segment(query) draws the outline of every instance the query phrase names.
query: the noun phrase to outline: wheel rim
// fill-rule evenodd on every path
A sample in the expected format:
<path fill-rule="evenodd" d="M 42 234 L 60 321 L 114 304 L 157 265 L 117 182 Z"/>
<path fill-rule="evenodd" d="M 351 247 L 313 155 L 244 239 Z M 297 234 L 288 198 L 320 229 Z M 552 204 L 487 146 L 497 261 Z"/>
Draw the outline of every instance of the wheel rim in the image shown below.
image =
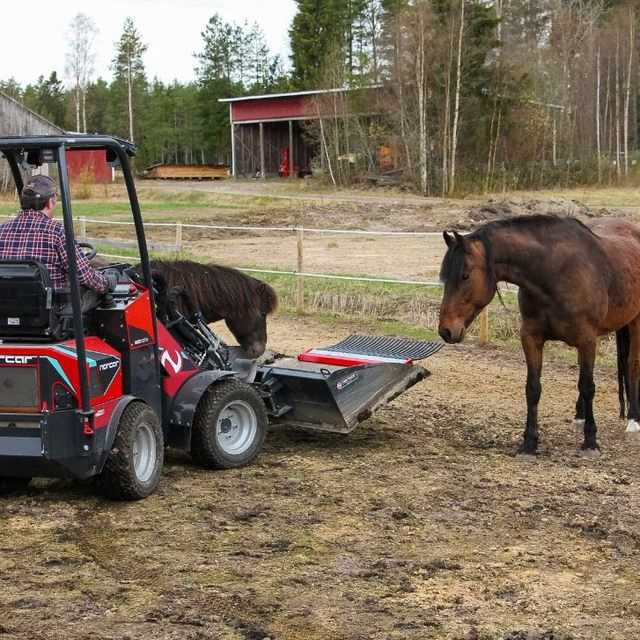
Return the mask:
<path fill-rule="evenodd" d="M 247 402 L 236 400 L 226 405 L 221 411 L 216 423 L 216 438 L 219 446 L 226 453 L 232 455 L 240 455 L 250 448 L 255 439 L 257 431 L 257 418 L 254 410 Z"/>
<path fill-rule="evenodd" d="M 155 435 L 149 425 L 142 424 L 137 427 L 132 449 L 134 471 L 139 481 L 144 482 L 150 479 L 154 472 L 156 461 L 156 440 Z"/>

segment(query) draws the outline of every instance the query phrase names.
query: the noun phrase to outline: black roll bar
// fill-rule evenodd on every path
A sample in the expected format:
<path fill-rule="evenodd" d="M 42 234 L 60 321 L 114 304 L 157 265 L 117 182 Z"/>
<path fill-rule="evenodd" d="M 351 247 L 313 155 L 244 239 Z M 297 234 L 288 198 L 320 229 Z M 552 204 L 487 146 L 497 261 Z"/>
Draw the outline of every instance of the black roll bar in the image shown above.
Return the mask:
<path fill-rule="evenodd" d="M 88 371 L 81 308 L 80 289 L 75 252 L 73 222 L 66 158 L 66 149 L 113 151 L 118 159 L 123 173 L 132 212 L 143 274 L 144 283 L 149 292 L 153 324 L 156 379 L 160 381 L 160 369 L 157 325 L 155 321 L 155 301 L 147 247 L 142 217 L 129 158 L 136 155 L 137 150 L 133 142 L 110 136 L 80 134 L 76 136 L 50 136 L 0 137 L 0 150 L 8 161 L 19 196 L 24 185 L 18 162 L 18 154 L 30 149 L 50 149 L 54 151 L 59 173 L 59 177 L 66 245 L 69 263 L 70 293 L 74 324 L 79 373 L 81 406 L 79 411 L 93 431 L 93 412 L 91 408 Z"/>

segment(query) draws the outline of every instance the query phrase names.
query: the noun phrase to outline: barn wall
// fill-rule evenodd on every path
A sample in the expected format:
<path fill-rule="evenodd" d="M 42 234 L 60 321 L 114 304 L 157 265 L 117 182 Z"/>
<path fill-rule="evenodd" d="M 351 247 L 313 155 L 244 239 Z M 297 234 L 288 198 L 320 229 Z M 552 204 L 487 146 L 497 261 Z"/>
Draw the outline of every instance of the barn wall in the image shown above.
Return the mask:
<path fill-rule="evenodd" d="M 306 100 L 301 96 L 280 96 L 271 98 L 269 97 L 263 99 L 257 100 L 240 101 L 231 103 L 232 115 L 233 122 L 268 120 L 279 120 L 293 118 L 301 118 L 305 116 L 308 110 L 306 106 Z"/>
<path fill-rule="evenodd" d="M 70 180 L 87 181 L 99 184 L 107 184 L 112 182 L 112 167 L 107 163 L 105 151 L 100 150 L 68 150 L 66 155 L 68 172 Z"/>
<path fill-rule="evenodd" d="M 4 93 L 0 92 L 0 136 L 39 135 L 58 135 L 64 133 L 62 129 L 38 115 Z M 5 190 L 12 187 L 13 183 L 7 163 L 4 159 L 0 159 L 0 189 Z"/>
<path fill-rule="evenodd" d="M 234 129 L 236 156 L 236 175 L 242 177 L 255 177 L 260 167 L 260 144 L 259 123 L 250 124 L 235 124 Z M 289 122 L 284 122 L 263 122 L 264 132 L 265 154 L 265 177 L 274 177 L 278 175 L 278 170 L 283 158 L 284 150 L 289 147 Z M 304 139 L 300 121 L 293 121 L 294 165 L 301 172 L 308 173 L 310 169 L 310 162 L 314 154 L 313 147 Z"/>
<path fill-rule="evenodd" d="M 0 92 L 0 135 L 4 136 L 15 135 L 54 135 L 63 133 L 63 130 L 25 107 L 19 102 Z"/>

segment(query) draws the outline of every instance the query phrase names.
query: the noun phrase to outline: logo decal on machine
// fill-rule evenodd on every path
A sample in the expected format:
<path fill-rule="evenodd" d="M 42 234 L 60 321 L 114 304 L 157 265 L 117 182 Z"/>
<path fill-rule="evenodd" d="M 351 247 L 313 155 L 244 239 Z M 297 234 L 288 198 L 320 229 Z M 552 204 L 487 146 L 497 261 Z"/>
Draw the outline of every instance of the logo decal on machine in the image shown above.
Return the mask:
<path fill-rule="evenodd" d="M 8 354 L 4 355 L 0 355 L 0 365 L 32 365 L 37 363 L 38 356 L 23 355 L 15 354 Z"/>
<path fill-rule="evenodd" d="M 354 372 L 337 382 L 336 387 L 339 392 L 356 381 L 359 377 L 357 372 Z"/>
<path fill-rule="evenodd" d="M 110 356 L 108 360 L 99 363 L 98 368 L 104 391 L 106 393 L 113 382 L 120 368 L 120 360 L 112 356 Z"/>
<path fill-rule="evenodd" d="M 174 349 L 164 349 L 160 359 L 162 366 L 168 371 L 177 374 L 182 369 L 183 363 L 183 359 L 181 353 Z"/>

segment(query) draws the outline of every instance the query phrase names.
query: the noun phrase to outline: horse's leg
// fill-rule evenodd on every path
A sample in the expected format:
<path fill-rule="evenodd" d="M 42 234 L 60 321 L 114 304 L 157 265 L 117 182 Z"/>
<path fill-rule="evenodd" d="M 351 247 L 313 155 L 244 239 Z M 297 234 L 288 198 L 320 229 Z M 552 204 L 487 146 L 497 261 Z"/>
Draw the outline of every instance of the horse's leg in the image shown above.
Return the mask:
<path fill-rule="evenodd" d="M 527 365 L 526 393 L 527 407 L 527 416 L 524 434 L 523 442 L 519 449 L 517 456 L 520 460 L 535 457 L 538 443 L 538 428 L 537 411 L 541 393 L 541 384 L 540 380 L 542 367 L 542 356 L 544 344 L 544 339 L 537 335 L 531 335 L 521 330 L 521 341 Z"/>
<path fill-rule="evenodd" d="M 626 434 L 630 436 L 640 436 L 639 384 L 640 380 L 640 320 L 636 320 L 629 324 L 629 351 L 627 367 L 628 379 L 628 424 L 626 430 Z"/>
<path fill-rule="evenodd" d="M 585 421 L 585 406 L 584 401 L 580 393 L 576 402 L 575 415 L 573 422 L 573 427 L 577 433 L 583 433 Z"/>
<path fill-rule="evenodd" d="M 599 449 L 596 438 L 596 434 L 597 430 L 593 413 L 593 400 L 595 393 L 595 385 L 593 376 L 593 372 L 595 359 L 596 344 L 595 338 L 578 346 L 578 358 L 580 370 L 578 385 L 580 396 L 584 404 L 585 415 L 584 432 L 584 440 L 580 451 L 585 455 L 599 455 Z"/>

